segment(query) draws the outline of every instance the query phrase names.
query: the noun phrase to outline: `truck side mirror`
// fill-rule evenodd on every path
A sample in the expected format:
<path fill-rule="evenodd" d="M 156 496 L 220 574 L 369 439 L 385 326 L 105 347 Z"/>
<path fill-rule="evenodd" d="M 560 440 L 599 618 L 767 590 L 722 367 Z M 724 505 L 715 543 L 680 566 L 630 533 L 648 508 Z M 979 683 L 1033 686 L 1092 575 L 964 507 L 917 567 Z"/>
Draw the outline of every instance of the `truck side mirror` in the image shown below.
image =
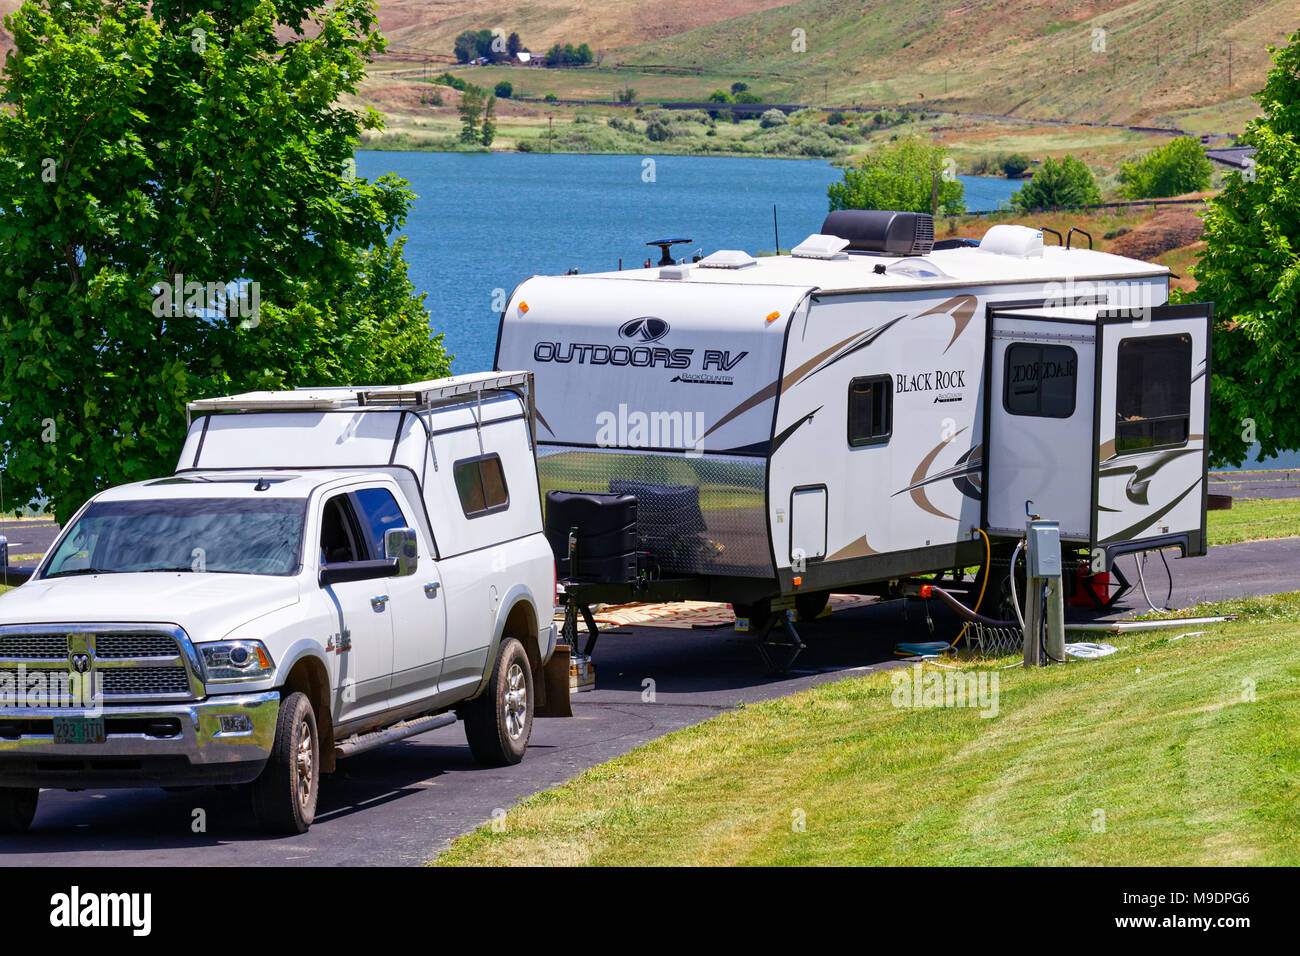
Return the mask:
<path fill-rule="evenodd" d="M 385 558 L 397 561 L 397 572 L 392 576 L 407 576 L 415 573 L 419 565 L 418 546 L 415 530 L 408 528 L 394 528 L 386 531 L 384 536 Z"/>

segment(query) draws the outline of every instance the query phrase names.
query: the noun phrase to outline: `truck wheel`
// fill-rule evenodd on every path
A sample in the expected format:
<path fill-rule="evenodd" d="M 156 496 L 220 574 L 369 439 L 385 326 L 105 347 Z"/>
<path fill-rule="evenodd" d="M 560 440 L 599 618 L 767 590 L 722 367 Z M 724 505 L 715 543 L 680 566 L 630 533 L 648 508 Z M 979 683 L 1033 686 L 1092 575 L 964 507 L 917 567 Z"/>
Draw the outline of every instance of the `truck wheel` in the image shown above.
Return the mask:
<path fill-rule="evenodd" d="M 31 788 L 0 788 L 0 833 L 12 834 L 25 832 L 29 827 L 34 817 L 38 803 L 39 789 L 31 786 Z"/>
<path fill-rule="evenodd" d="M 252 798 L 254 811 L 263 830 L 271 833 L 292 835 L 307 832 L 313 820 L 317 803 L 320 771 L 319 738 L 315 715 L 309 700 L 303 693 L 295 692 L 282 701 L 270 757 L 260 776 L 252 783 Z"/>
<path fill-rule="evenodd" d="M 462 709 L 468 743 L 476 761 L 489 766 L 502 766 L 516 764 L 522 760 L 531 732 L 533 717 L 533 674 L 523 646 L 515 638 L 503 638 L 494 668 L 485 691 Z"/>

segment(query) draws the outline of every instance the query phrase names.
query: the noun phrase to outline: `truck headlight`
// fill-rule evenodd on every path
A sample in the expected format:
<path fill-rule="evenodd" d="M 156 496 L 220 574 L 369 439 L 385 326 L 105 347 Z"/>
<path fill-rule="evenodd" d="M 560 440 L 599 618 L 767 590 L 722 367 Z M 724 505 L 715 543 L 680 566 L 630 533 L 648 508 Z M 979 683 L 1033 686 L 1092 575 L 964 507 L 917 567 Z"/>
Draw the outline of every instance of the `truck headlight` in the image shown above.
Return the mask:
<path fill-rule="evenodd" d="M 198 645 L 204 667 L 206 681 L 253 680 L 268 677 L 275 671 L 272 660 L 261 642 L 244 640 Z"/>

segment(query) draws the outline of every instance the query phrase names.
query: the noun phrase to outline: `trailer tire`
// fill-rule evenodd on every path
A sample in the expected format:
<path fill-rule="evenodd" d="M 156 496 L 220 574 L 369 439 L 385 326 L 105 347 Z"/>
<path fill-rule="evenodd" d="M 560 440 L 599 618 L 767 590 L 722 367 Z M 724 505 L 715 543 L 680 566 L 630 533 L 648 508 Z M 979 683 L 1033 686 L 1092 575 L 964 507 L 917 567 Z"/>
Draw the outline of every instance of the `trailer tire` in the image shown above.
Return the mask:
<path fill-rule="evenodd" d="M 0 788 L 0 833 L 13 834 L 25 832 L 33 821 L 39 798 L 39 788 L 33 787 L 15 788 Z"/>
<path fill-rule="evenodd" d="M 282 701 L 270 757 L 261 774 L 251 785 L 253 808 L 261 828 L 268 833 L 291 835 L 304 834 L 313 823 L 319 792 L 320 768 L 320 743 L 315 713 L 306 695 L 296 691 Z"/>
<path fill-rule="evenodd" d="M 830 591 L 799 593 L 795 599 L 795 605 L 799 622 L 807 622 L 816 619 L 828 605 Z"/>
<path fill-rule="evenodd" d="M 517 764 L 522 760 L 530 738 L 534 714 L 533 674 L 524 648 L 517 639 L 507 637 L 502 639 L 488 685 L 481 695 L 464 706 L 461 711 L 467 738 L 472 754 L 479 763 L 489 766 L 503 766 Z"/>

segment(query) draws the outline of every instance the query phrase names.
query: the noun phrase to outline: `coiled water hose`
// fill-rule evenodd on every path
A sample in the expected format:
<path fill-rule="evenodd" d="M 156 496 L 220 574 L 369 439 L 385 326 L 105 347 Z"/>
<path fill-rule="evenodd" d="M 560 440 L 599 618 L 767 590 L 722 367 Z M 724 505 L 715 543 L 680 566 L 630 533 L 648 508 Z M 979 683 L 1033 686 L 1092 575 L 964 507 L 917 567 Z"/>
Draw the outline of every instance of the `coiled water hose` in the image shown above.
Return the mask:
<path fill-rule="evenodd" d="M 900 642 L 895 645 L 894 654 L 901 656 L 934 656 L 951 651 L 965 634 L 971 622 L 975 621 L 991 626 L 1008 626 L 1011 622 L 999 622 L 978 615 L 987 587 L 988 579 L 991 573 L 991 541 L 983 529 L 976 529 L 983 538 L 986 552 L 983 579 L 974 610 L 967 608 L 948 592 L 936 586 L 927 585 L 922 588 L 922 597 L 936 596 L 966 620 L 953 642 L 947 643 L 941 641 L 925 642 Z"/>

